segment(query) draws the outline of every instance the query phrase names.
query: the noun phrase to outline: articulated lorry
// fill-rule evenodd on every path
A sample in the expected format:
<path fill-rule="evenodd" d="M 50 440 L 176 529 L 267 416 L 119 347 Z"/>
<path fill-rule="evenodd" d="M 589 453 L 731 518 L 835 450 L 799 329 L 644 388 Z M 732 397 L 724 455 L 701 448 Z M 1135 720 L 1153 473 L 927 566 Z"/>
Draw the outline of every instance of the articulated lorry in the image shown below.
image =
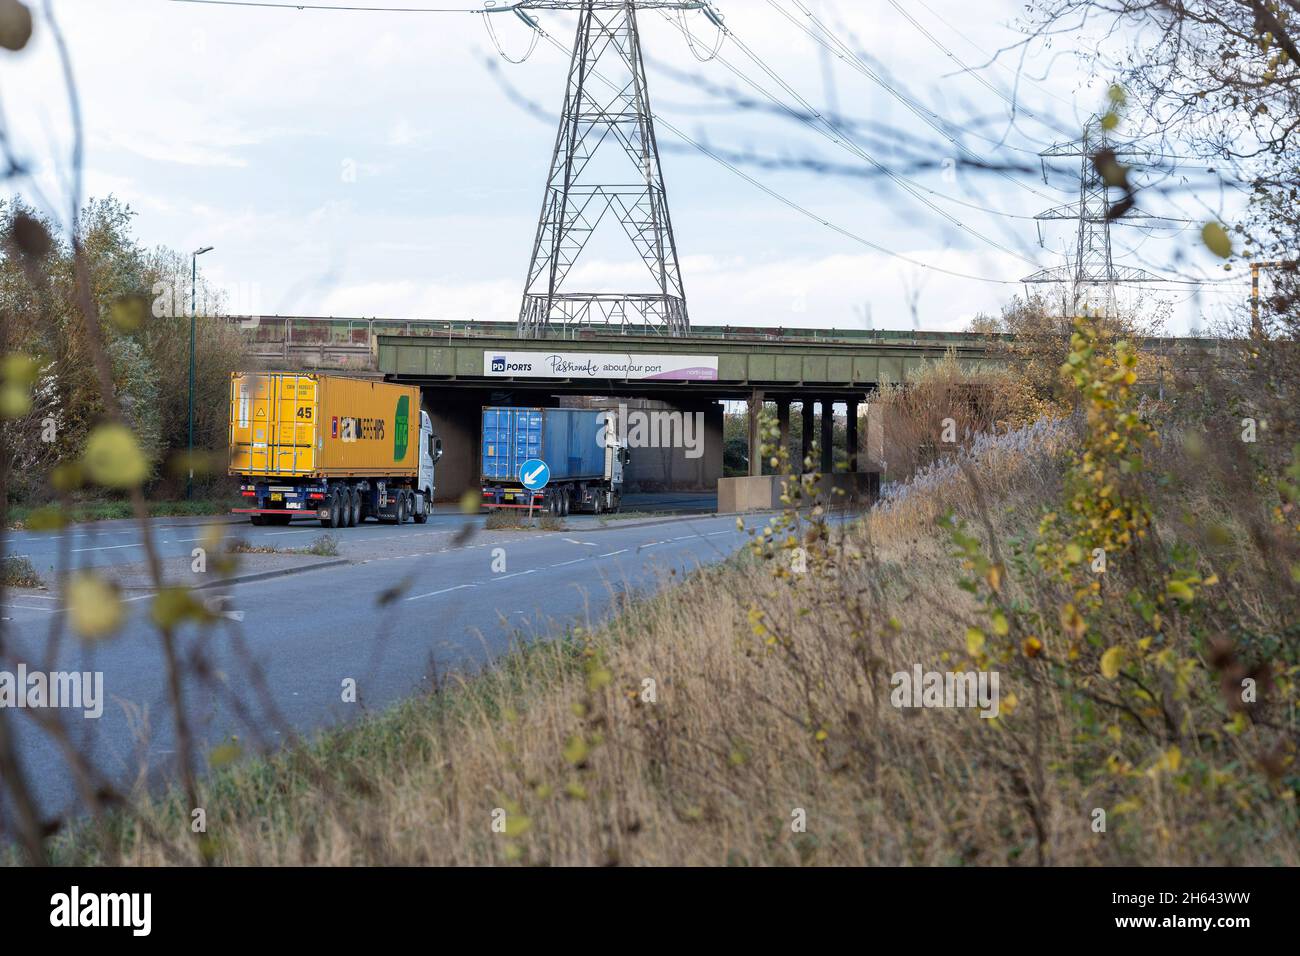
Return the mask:
<path fill-rule="evenodd" d="M 619 511 L 623 487 L 623 472 L 629 453 L 617 444 L 617 431 L 607 411 L 556 408 L 484 407 L 482 415 L 482 503 L 487 509 L 536 508 L 558 516 L 581 510 L 597 514 Z M 542 491 L 529 491 L 520 478 L 520 467 L 532 458 L 544 461 L 550 469 L 550 482 Z"/>
<path fill-rule="evenodd" d="M 431 513 L 435 488 L 434 467 L 443 452 L 429 415 L 420 408 L 420 389 L 378 381 L 315 373 L 269 372 L 261 373 L 232 373 L 230 387 L 230 474 L 241 479 L 240 492 L 246 505 L 233 511 L 248 515 L 254 525 L 287 524 L 295 517 L 313 517 L 329 528 L 353 527 L 372 516 L 399 524 L 411 520 L 423 524 Z"/>

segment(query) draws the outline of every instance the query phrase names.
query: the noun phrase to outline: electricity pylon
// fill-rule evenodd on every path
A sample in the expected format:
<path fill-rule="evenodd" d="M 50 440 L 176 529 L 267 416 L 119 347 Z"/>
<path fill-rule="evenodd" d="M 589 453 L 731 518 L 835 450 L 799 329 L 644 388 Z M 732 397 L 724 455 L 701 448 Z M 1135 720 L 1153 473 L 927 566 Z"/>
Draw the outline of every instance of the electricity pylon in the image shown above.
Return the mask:
<path fill-rule="evenodd" d="M 1081 157 L 1079 202 L 1053 208 L 1034 217 L 1040 221 L 1077 218 L 1078 224 L 1073 263 L 1041 270 L 1021 280 L 1025 283 L 1062 283 L 1070 286 L 1073 311 L 1099 306 L 1104 315 L 1113 315 L 1116 308 L 1115 288 L 1118 284 L 1165 281 L 1160 277 L 1137 267 L 1114 265 L 1110 232 L 1113 215 L 1106 182 L 1094 159 L 1108 151 L 1110 157 L 1146 155 L 1136 148 L 1112 145 L 1098 118 L 1094 115 L 1085 126 L 1083 138 L 1072 143 L 1056 145 L 1039 154 L 1044 158 Z M 1123 219 L 1159 219 L 1140 212 L 1128 212 Z M 1101 303 L 1095 302 L 1098 289 L 1101 294 Z"/>
<path fill-rule="evenodd" d="M 555 327 L 568 335 L 581 326 L 617 326 L 622 333 L 641 332 L 679 336 L 689 333 L 689 319 L 658 150 L 637 23 L 637 9 L 707 10 L 699 0 L 523 0 L 509 10 L 577 10 L 579 18 L 562 113 L 518 321 L 520 337 L 544 337 Z M 601 221 L 612 213 L 650 273 L 654 288 L 640 292 L 587 292 L 570 290 L 565 282 Z"/>

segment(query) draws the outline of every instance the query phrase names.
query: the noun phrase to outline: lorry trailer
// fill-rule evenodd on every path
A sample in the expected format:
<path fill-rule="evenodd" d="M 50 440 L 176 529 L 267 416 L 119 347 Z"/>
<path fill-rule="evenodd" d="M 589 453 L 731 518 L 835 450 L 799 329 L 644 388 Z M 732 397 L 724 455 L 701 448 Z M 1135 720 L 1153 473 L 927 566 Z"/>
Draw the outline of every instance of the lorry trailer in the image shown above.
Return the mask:
<path fill-rule="evenodd" d="M 486 406 L 482 412 L 482 503 L 487 509 L 536 508 L 558 516 L 581 510 L 597 514 L 620 510 L 627 451 L 618 445 L 610 411 L 581 409 Z M 520 467 L 532 458 L 544 461 L 550 469 L 549 483 L 543 490 L 529 491 L 520 480 Z"/>
<path fill-rule="evenodd" d="M 244 506 L 232 510 L 248 516 L 254 525 L 287 524 L 295 517 L 314 517 L 327 528 L 353 527 L 372 516 L 399 524 L 412 520 L 423 524 L 431 513 L 435 488 L 434 467 L 443 452 L 428 413 L 421 409 L 419 388 L 380 381 L 317 373 L 276 372 L 234 373 L 230 377 L 230 474 L 239 478 Z"/>

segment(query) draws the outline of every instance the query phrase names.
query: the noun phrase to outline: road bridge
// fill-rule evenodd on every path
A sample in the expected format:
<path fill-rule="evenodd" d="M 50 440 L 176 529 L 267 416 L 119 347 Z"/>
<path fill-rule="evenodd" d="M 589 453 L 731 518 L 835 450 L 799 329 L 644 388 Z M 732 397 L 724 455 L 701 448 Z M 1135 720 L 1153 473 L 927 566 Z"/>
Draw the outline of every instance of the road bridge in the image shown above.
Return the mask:
<path fill-rule="evenodd" d="M 814 435 L 820 432 L 820 471 L 831 472 L 834 460 L 834 408 L 843 404 L 846 424 L 845 455 L 850 473 L 865 470 L 866 456 L 860 456 L 859 409 L 882 383 L 905 383 L 927 363 L 950 353 L 967 368 L 990 362 L 987 338 L 944 334 L 881 333 L 837 338 L 746 330 L 743 335 L 721 329 L 696 331 L 691 337 L 611 336 L 537 340 L 500 335 L 449 334 L 445 336 L 376 335 L 376 369 L 388 379 L 421 386 L 446 448 L 472 448 L 471 456 L 448 460 L 439 482 L 441 496 L 474 486 L 479 444 L 479 409 L 486 404 L 550 405 L 578 396 L 662 402 L 671 410 L 700 414 L 705 430 L 705 485 L 714 485 L 721 476 L 722 418 L 720 400 L 746 401 L 749 407 L 749 473 L 762 475 L 762 456 L 758 453 L 760 412 L 767 401 L 775 404 L 783 445 L 789 440 L 791 405 L 802 406 L 802 459 L 810 457 Z"/>
<path fill-rule="evenodd" d="M 706 452 L 696 463 L 642 456 L 632 471 L 656 490 L 710 489 L 722 475 L 722 401 L 745 401 L 749 408 L 749 448 L 758 447 L 760 412 L 766 403 L 773 402 L 784 442 L 788 439 L 793 405 L 802 417 L 802 459 L 808 459 L 814 437 L 819 435 L 820 471 L 833 470 L 834 408 L 841 407 L 847 423 L 843 452 L 850 471 L 866 470 L 869 456 L 861 453 L 860 411 L 883 383 L 907 383 L 925 365 L 950 354 L 966 369 L 995 364 L 1000 337 L 980 333 L 696 326 L 689 337 L 608 335 L 585 331 L 567 338 L 519 339 L 512 323 L 276 316 L 242 322 L 253 355 L 268 366 L 383 375 L 390 380 L 419 385 L 448 451 L 440 468 L 439 497 L 455 497 L 477 484 L 480 408 L 487 404 L 571 405 L 587 395 L 609 406 L 626 400 L 703 416 Z M 1170 357 L 1197 356 L 1222 346 L 1219 340 L 1162 338 L 1145 342 L 1147 348 Z M 751 476 L 762 472 L 761 455 L 748 455 Z M 868 443 L 873 445 L 880 426 L 867 416 Z"/>

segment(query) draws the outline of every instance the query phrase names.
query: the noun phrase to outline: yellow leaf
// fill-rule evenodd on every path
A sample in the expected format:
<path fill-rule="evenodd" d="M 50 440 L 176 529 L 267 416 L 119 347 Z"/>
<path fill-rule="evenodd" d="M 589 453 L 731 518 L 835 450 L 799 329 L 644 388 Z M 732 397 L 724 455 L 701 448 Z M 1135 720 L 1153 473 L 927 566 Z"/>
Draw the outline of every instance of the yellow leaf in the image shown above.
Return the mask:
<path fill-rule="evenodd" d="M 124 613 L 116 587 L 88 572 L 82 572 L 73 576 L 68 582 L 67 591 L 68 612 L 73 629 L 84 638 L 93 640 L 107 636 L 117 630 L 122 624 Z"/>
<path fill-rule="evenodd" d="M 1001 572 L 998 565 L 994 564 L 989 566 L 988 570 L 986 574 L 986 578 L 991 589 L 996 592 L 1000 590 L 1000 584 Z"/>
<path fill-rule="evenodd" d="M 237 760 L 241 753 L 241 749 L 237 742 L 231 742 L 218 745 L 209 752 L 208 759 L 209 764 L 213 769 L 225 766 Z"/>
<path fill-rule="evenodd" d="M 1100 664 L 1102 675 L 1107 679 L 1114 679 L 1119 673 L 1122 663 L 1124 654 L 1122 646 L 1117 645 L 1110 648 L 1102 655 Z"/>
<path fill-rule="evenodd" d="M 1164 753 L 1153 769 L 1171 772 L 1177 772 L 1181 765 L 1181 752 L 1178 746 L 1171 746 L 1169 750 Z"/>
<path fill-rule="evenodd" d="M 107 424 L 96 427 L 88 439 L 84 455 L 84 461 L 88 474 L 94 482 L 107 487 L 123 489 L 133 488 L 141 484 L 148 475 L 148 465 L 133 433 L 125 426 L 118 424 Z"/>
<path fill-rule="evenodd" d="M 31 395 L 28 387 L 17 382 L 7 380 L 0 384 L 0 417 L 12 419 L 21 418 L 31 410 Z"/>
<path fill-rule="evenodd" d="M 1205 245 L 1215 254 L 1222 258 L 1229 258 L 1232 254 L 1232 243 L 1226 231 L 1220 223 L 1210 222 L 1205 224 L 1202 230 L 1202 239 Z"/>
<path fill-rule="evenodd" d="M 156 625 L 165 629 L 171 628 L 188 618 L 199 618 L 205 616 L 205 609 L 192 595 L 187 587 L 173 586 L 160 590 L 152 602 L 151 617 Z"/>
<path fill-rule="evenodd" d="M 969 627 L 966 632 L 966 645 L 968 654 L 972 657 L 978 656 L 982 651 L 986 641 L 984 633 L 979 628 Z"/>
<path fill-rule="evenodd" d="M 508 837 L 518 837 L 531 828 L 531 821 L 527 816 L 516 813 L 508 813 L 505 820 L 504 835 Z"/>
<path fill-rule="evenodd" d="M 563 752 L 564 758 L 570 763 L 576 765 L 581 764 L 586 758 L 590 750 L 585 742 L 581 737 L 575 736 L 570 738 Z"/>

